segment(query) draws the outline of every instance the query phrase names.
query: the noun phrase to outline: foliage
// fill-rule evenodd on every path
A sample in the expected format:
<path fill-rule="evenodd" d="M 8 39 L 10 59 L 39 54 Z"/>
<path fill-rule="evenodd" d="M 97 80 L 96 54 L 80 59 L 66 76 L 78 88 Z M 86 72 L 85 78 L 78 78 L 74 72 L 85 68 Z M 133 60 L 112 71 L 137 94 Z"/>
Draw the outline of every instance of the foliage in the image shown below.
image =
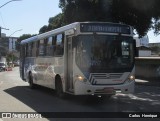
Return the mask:
<path fill-rule="evenodd" d="M 20 42 L 25 39 L 29 38 L 30 37 L 34 35 L 28 34 L 24 34 L 20 36 L 17 41 Z"/>
<path fill-rule="evenodd" d="M 44 25 L 44 26 L 40 28 L 39 33 L 42 34 L 40 33 L 45 33 L 47 30 L 48 26 L 46 25 Z"/>
<path fill-rule="evenodd" d="M 46 25 L 44 25 L 41 29 L 40 27 L 39 34 L 52 30 L 60 27 L 64 25 L 63 20 L 63 15 L 64 14 L 60 13 L 54 17 L 49 18 L 48 24 L 49 22 L 48 26 Z"/>
<path fill-rule="evenodd" d="M 111 2 L 111 0 L 103 1 L 105 0 L 65 0 L 60 0 L 60 4 L 59 6 L 61 7 L 64 14 L 64 22 L 68 24 L 73 22 L 80 21 L 78 22 L 85 21 L 111 21 L 110 12 L 111 12 L 109 8 L 110 8 Z"/>
<path fill-rule="evenodd" d="M 160 13 L 158 14 L 159 9 L 160 10 L 158 6 L 157 6 L 158 8 L 157 10 L 156 5 L 160 1 L 154 0 L 113 0 L 112 7 L 112 15 L 114 19 L 116 22 L 120 22 L 132 25 L 136 30 L 140 36 L 144 36 L 152 26 L 154 30 L 157 26 L 155 23 L 154 25 L 152 20 L 160 16 Z M 157 14 L 155 14 L 156 12 Z"/>
<path fill-rule="evenodd" d="M 159 34 L 160 28 L 160 9 L 159 4 L 160 6 L 160 0 L 59 0 L 59 6 L 62 10 L 62 13 L 59 14 L 54 17 L 49 18 L 48 25 L 43 26 L 40 30 L 39 33 L 43 33 L 62 26 L 73 22 L 92 21 L 93 21 L 114 22 L 128 24 L 132 26 L 136 30 L 140 37 L 146 35 L 147 33 L 151 28 L 154 29 L 155 34 Z"/>
<path fill-rule="evenodd" d="M 6 55 L 6 59 L 7 63 L 11 62 L 15 62 L 13 61 L 17 60 L 17 58 L 13 53 L 9 53 Z"/>
<path fill-rule="evenodd" d="M 62 10 L 64 14 L 63 19 L 64 17 L 64 23 L 67 24 L 78 21 L 100 21 L 111 22 L 109 21 L 115 22 L 119 22 L 127 24 L 132 25 L 137 32 L 138 32 L 139 36 L 143 36 L 147 33 L 150 28 L 154 29 L 156 34 L 158 34 L 160 29 L 160 20 L 159 22 L 160 14 L 160 9 L 159 4 L 160 6 L 160 0 L 60 0 L 59 6 Z"/>

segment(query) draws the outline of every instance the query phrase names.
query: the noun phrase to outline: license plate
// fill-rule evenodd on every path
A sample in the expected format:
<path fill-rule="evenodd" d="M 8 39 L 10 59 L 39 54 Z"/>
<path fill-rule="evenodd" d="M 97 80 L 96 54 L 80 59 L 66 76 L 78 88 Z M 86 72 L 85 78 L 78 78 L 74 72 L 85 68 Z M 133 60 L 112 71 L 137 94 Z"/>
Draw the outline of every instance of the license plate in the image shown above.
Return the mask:
<path fill-rule="evenodd" d="M 106 88 L 104 88 L 104 92 L 109 93 L 115 93 L 114 88 L 110 87 Z"/>

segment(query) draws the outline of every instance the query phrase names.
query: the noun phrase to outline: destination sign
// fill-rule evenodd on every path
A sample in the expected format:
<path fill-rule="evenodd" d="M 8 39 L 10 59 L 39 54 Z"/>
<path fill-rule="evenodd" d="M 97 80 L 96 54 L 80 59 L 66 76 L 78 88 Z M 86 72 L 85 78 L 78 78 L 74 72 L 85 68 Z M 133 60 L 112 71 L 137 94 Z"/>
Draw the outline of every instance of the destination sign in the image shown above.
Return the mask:
<path fill-rule="evenodd" d="M 126 25 L 115 24 L 109 23 L 82 23 L 80 29 L 81 32 L 98 32 L 113 33 L 117 33 L 126 34 L 130 34 L 130 27 Z"/>

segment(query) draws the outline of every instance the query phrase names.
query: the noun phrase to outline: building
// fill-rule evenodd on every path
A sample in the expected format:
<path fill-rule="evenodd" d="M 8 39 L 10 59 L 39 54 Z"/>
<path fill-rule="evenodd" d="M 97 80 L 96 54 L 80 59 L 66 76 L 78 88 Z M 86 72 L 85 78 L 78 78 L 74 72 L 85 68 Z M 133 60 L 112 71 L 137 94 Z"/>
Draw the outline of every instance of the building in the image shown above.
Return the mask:
<path fill-rule="evenodd" d="M 151 54 L 151 49 L 149 47 L 143 46 L 139 46 L 141 47 L 137 47 L 138 55 L 140 57 L 147 57 L 151 56 L 152 52 Z"/>
<path fill-rule="evenodd" d="M 7 53 L 12 52 L 17 52 L 16 47 L 16 42 L 18 38 L 16 37 L 1 37 L 0 40 L 0 56 L 6 56 Z"/>
<path fill-rule="evenodd" d="M 149 40 L 148 36 L 145 36 L 141 38 L 135 37 L 133 38 L 136 40 L 136 44 L 137 54 L 139 57 L 146 57 L 151 56 L 151 49 L 149 47 Z"/>
<path fill-rule="evenodd" d="M 9 42 L 7 38 L 0 38 L 0 56 L 5 56 L 9 51 Z"/>
<path fill-rule="evenodd" d="M 156 42 L 158 43 L 149 43 L 149 47 L 150 47 L 152 51 L 152 55 L 155 56 L 160 56 L 160 42 Z"/>
<path fill-rule="evenodd" d="M 159 47 L 160 49 L 160 42 L 156 42 L 158 43 L 149 43 L 149 47 Z"/>
<path fill-rule="evenodd" d="M 136 41 L 136 47 L 145 46 L 145 47 L 149 47 L 149 40 L 148 36 L 145 36 L 141 38 L 135 37 L 134 38 Z"/>
<path fill-rule="evenodd" d="M 16 48 L 17 37 L 10 37 L 8 38 L 9 42 L 9 52 L 17 51 Z"/>

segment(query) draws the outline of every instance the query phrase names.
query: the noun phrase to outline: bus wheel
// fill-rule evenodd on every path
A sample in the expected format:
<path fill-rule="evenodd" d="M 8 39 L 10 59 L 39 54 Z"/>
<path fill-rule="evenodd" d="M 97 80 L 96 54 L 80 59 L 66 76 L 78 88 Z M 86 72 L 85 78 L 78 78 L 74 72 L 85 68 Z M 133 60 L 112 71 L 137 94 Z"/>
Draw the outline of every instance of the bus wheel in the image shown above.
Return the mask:
<path fill-rule="evenodd" d="M 33 77 L 31 73 L 29 75 L 29 85 L 31 89 L 35 89 L 36 86 L 33 82 Z"/>
<path fill-rule="evenodd" d="M 56 80 L 56 86 L 55 84 L 56 88 L 56 92 L 57 96 L 61 98 L 65 98 L 65 93 L 63 91 L 62 82 L 60 78 L 59 78 L 57 79 Z"/>

